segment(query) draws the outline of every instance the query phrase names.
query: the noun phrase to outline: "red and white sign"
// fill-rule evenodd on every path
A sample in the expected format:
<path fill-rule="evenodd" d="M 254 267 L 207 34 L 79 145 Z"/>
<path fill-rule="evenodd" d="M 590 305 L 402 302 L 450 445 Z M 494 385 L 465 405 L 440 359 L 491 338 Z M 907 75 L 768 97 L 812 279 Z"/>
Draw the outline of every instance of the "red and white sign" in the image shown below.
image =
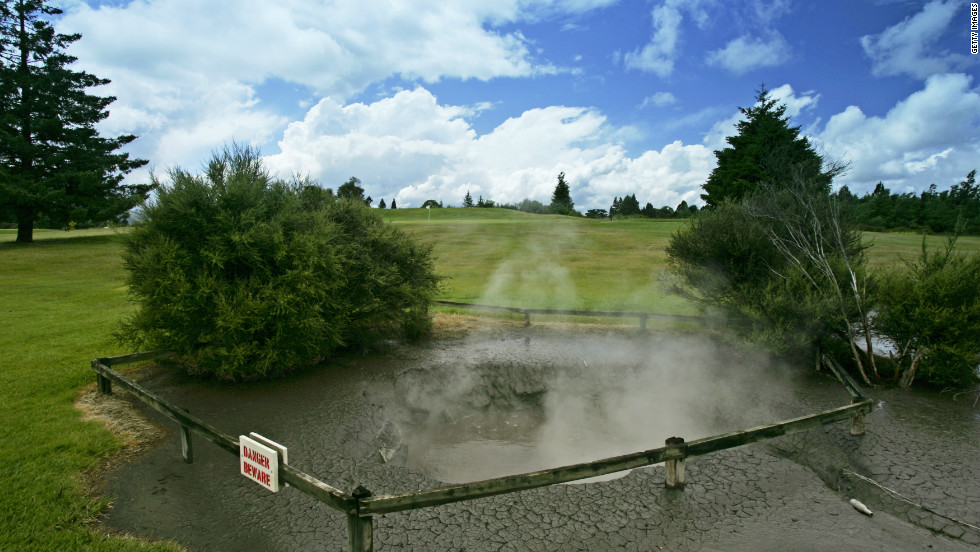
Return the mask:
<path fill-rule="evenodd" d="M 280 488 L 279 479 L 279 470 L 280 454 L 283 464 L 287 464 L 286 448 L 251 432 L 249 437 L 243 435 L 239 436 L 241 473 L 272 492 L 278 492 Z"/>

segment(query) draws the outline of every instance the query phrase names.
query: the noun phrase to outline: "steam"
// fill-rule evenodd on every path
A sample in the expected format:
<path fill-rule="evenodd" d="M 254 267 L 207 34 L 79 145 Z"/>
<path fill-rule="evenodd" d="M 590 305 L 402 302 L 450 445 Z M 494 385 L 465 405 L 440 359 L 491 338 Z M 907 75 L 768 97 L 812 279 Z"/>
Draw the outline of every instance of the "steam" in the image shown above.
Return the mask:
<path fill-rule="evenodd" d="M 458 348 L 440 351 L 430 368 L 403 373 L 385 399 L 386 416 L 399 428 L 402 447 L 393 459 L 445 482 L 464 482 L 588 461 L 663 446 L 666 437 L 679 436 L 689 440 L 776 420 L 769 403 L 789 392 L 786 375 L 762 356 L 741 353 L 702 336 L 664 333 L 651 336 L 631 336 L 620 333 L 563 335 L 555 332 L 536 332 L 520 340 L 493 333 L 479 334 L 460 342 Z M 507 329 L 515 335 L 524 329 Z"/>
<path fill-rule="evenodd" d="M 382 457 L 445 482 L 465 482 L 589 461 L 663 446 L 667 437 L 678 436 L 691 440 L 777 420 L 772 404 L 790 391 L 787 373 L 762 354 L 737 350 L 706 335 L 661 332 L 651 335 L 619 330 L 565 333 L 540 327 L 530 330 L 513 326 L 492 324 L 449 346 L 431 349 L 425 367 L 404 372 L 378 400 L 393 428 L 386 427 Z M 488 280 L 482 300 L 485 304 L 566 309 L 582 308 L 570 270 L 562 264 L 571 240 L 583 239 L 555 223 L 545 236 L 530 236 L 500 262 Z"/>

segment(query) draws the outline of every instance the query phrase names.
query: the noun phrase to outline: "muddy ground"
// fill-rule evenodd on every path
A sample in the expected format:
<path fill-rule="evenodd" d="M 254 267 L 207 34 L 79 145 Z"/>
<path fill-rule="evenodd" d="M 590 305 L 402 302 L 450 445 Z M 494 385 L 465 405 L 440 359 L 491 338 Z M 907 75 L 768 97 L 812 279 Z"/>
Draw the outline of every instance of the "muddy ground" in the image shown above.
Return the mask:
<path fill-rule="evenodd" d="M 555 456 L 522 455 L 531 424 L 545 413 L 549 385 L 610 373 L 626 395 L 587 393 L 592 403 L 561 403 L 570 412 L 635 402 L 639 390 L 653 397 L 630 413 L 650 416 L 630 426 L 651 433 L 649 444 L 637 446 L 638 430 L 619 431 L 628 422 L 615 417 L 612 437 L 593 448 L 576 439 L 573 449 L 589 460 L 607 447 L 662 447 L 664 419 L 687 439 L 767 423 L 847 404 L 850 398 L 838 383 L 825 375 L 767 364 L 753 355 L 690 336 L 554 326 L 528 328 L 496 321 L 420 345 L 391 345 L 384 351 L 334 363 L 332 367 L 260 384 L 231 385 L 190 380 L 159 371 L 143 372 L 142 384 L 232 436 L 254 431 L 287 446 L 291 464 L 347 492 L 361 484 L 378 495 L 430 488 L 454 477 L 502 475 L 527 463 L 554 461 Z M 662 465 L 639 469 L 609 481 L 563 485 L 375 518 L 375 550 L 913 550 L 977 550 L 980 538 L 980 411 L 969 397 L 891 390 L 868 390 L 877 403 L 864 436 L 850 437 L 846 423 L 688 460 L 686 490 L 665 490 Z M 192 465 L 183 464 L 174 425 L 151 409 L 138 409 L 172 434 L 153 449 L 107 472 L 105 492 L 114 499 L 103 524 L 108 531 L 178 542 L 193 550 L 346 550 L 346 517 L 290 487 L 274 495 L 239 476 L 237 458 L 197 437 Z M 432 435 L 445 436 L 453 426 L 502 405 L 505 415 L 477 418 L 506 420 L 489 441 L 504 447 L 497 459 L 472 454 L 451 458 L 454 449 L 441 441 L 454 468 L 446 471 L 432 454 Z M 711 368 L 695 373 L 700 388 L 681 390 L 682 377 L 638 374 L 630 365 L 658 361 L 682 365 L 707 357 L 718 358 Z M 461 370 L 469 386 L 454 395 L 466 408 L 436 406 L 447 388 L 458 390 Z M 574 436 L 602 439 L 602 427 L 588 428 L 592 415 L 572 424 Z M 770 386 L 731 376 L 743 365 L 757 366 Z M 872 518 L 857 512 L 847 501 L 857 497 L 875 512 Z M 702 401 L 687 411 L 672 399 L 693 400 Z M 671 404 L 671 414 L 656 410 Z"/>

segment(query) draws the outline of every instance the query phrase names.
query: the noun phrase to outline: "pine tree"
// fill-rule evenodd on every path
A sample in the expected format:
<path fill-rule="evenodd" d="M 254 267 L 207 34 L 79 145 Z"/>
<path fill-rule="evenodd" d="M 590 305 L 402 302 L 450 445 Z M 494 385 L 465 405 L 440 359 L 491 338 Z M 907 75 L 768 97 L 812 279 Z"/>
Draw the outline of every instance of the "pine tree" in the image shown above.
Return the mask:
<path fill-rule="evenodd" d="M 463 199 L 463 205 L 461 205 L 465 208 L 474 207 L 474 203 L 471 195 L 469 191 L 469 189 Z"/>
<path fill-rule="evenodd" d="M 48 19 L 63 12 L 41 0 L 0 0 L 0 213 L 7 213 L 16 218 L 18 227 L 17 243 L 32 242 L 35 223 L 41 219 L 53 224 L 115 221 L 146 198 L 153 185 L 121 185 L 124 175 L 148 162 L 115 151 L 136 139 L 132 134 L 106 139 L 98 134 L 94 126 L 108 116 L 107 108 L 116 98 L 90 95 L 85 89 L 108 84 L 108 80 L 68 68 L 77 59 L 63 51 L 82 36 L 56 33 Z"/>
<path fill-rule="evenodd" d="M 377 206 L 381 209 L 385 209 L 387 206 L 383 198 L 382 198 L 379 203 L 379 206 Z"/>
<path fill-rule="evenodd" d="M 550 208 L 551 212 L 555 214 L 570 215 L 574 214 L 574 203 L 570 195 L 570 189 L 564 178 L 565 173 L 561 172 L 558 176 L 558 181 L 551 200 Z"/>
<path fill-rule="evenodd" d="M 787 107 L 769 96 L 764 84 L 757 93 L 755 107 L 738 109 L 746 117 L 737 124 L 738 134 L 725 139 L 730 146 L 714 152 L 718 162 L 702 189 L 706 192 L 700 196 L 711 207 L 715 207 L 725 200 L 739 200 L 765 182 L 777 183 L 800 177 L 829 193 L 832 175 L 822 172 L 823 159 L 813 149 L 806 137 L 800 137 L 800 127 L 791 127 L 785 114 Z"/>
<path fill-rule="evenodd" d="M 396 201 L 394 197 L 391 202 L 391 204 L 390 208 L 393 209 L 397 209 Z"/>

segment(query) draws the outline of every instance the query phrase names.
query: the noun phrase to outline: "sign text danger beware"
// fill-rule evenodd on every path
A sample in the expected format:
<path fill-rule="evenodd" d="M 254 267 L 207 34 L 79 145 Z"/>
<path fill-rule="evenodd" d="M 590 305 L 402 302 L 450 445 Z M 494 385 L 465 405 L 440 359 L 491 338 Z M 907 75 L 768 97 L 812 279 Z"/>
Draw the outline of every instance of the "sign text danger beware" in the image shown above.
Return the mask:
<path fill-rule="evenodd" d="M 280 487 L 278 479 L 279 465 L 277 451 L 249 437 L 243 435 L 239 437 L 241 474 L 273 492 L 278 492 Z"/>

